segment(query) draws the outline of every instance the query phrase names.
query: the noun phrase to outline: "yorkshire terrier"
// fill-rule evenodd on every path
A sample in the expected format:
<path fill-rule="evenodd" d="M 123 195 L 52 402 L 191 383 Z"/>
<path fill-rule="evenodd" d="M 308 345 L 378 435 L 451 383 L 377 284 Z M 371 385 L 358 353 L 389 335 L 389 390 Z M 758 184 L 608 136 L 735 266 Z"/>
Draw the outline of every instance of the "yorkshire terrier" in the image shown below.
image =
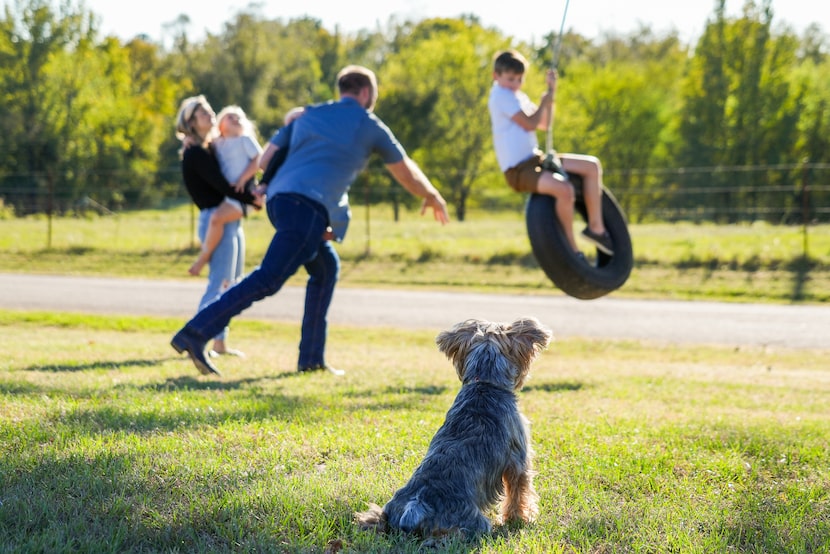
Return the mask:
<path fill-rule="evenodd" d="M 510 323 L 497 323 L 476 319 L 469 319 L 438 335 L 436 341 L 439 349 L 452 361 L 462 386 L 441 427 L 432 439 L 425 457 L 408 482 L 382 508 L 370 502 L 368 511 L 355 513 L 355 520 L 361 529 L 378 531 L 399 530 L 428 537 L 462 534 L 468 538 L 491 531 L 492 525 L 485 514 L 501 501 L 499 523 L 514 521 L 532 522 L 538 514 L 538 496 L 534 488 L 529 423 L 518 407 L 516 392 L 521 389 L 528 375 L 531 364 L 551 340 L 552 333 L 534 318 L 522 318 Z"/>

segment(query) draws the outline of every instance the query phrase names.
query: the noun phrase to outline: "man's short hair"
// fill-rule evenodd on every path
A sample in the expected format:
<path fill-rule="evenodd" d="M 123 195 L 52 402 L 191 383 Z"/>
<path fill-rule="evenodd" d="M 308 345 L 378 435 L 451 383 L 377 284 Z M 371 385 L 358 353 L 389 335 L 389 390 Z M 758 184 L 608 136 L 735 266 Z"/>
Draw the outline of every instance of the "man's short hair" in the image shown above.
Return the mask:
<path fill-rule="evenodd" d="M 501 74 L 507 72 L 518 74 L 524 74 L 529 64 L 522 54 L 515 50 L 509 50 L 503 51 L 497 54 L 494 61 L 494 72 L 497 74 Z"/>
<path fill-rule="evenodd" d="M 357 65 L 349 65 L 340 70 L 337 76 L 337 85 L 340 93 L 357 94 L 364 88 L 369 87 L 375 96 L 377 92 L 377 82 L 375 74 L 369 69 L 365 67 Z"/>

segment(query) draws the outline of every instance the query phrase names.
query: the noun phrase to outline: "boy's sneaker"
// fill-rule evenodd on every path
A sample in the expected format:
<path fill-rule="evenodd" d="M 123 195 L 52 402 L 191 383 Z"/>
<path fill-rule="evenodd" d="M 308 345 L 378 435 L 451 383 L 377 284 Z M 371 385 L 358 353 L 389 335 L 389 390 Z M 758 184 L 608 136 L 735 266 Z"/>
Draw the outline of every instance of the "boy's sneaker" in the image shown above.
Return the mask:
<path fill-rule="evenodd" d="M 583 237 L 590 242 L 595 245 L 596 248 L 605 254 L 611 256 L 613 255 L 613 243 L 607 230 L 600 234 L 594 233 L 587 227 L 582 233 Z"/>

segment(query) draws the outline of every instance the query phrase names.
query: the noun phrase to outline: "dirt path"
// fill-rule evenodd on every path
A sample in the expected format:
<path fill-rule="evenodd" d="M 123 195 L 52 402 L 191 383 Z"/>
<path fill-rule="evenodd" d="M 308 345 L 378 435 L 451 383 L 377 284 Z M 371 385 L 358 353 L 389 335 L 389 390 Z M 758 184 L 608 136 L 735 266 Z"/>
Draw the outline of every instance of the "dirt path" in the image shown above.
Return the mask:
<path fill-rule="evenodd" d="M 507 321 L 522 316 L 535 316 L 551 328 L 558 337 L 587 337 L 649 340 L 673 343 L 743 345 L 817 349 L 830 349 L 830 307 L 696 302 L 628 300 L 611 297 L 582 301 L 552 292 L 546 296 L 532 296 L 420 291 L 380 290 L 340 287 L 336 290 L 329 320 L 333 325 L 384 326 L 441 330 L 470 317 Z M 185 281 L 48 276 L 19 274 L 0 274 L 0 308 L 52 311 L 179 316 L 184 321 L 193 314 L 204 287 L 203 279 Z M 240 317 L 299 322 L 303 304 L 304 288 L 286 287 L 274 296 L 256 304 Z"/>

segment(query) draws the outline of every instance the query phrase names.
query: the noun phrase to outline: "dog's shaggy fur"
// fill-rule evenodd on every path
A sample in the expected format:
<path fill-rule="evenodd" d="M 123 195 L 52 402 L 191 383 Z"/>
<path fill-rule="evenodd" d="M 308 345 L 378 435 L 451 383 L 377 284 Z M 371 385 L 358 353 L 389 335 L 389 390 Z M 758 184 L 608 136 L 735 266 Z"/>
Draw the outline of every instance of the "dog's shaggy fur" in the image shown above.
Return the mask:
<path fill-rule="evenodd" d="M 524 384 L 532 362 L 551 340 L 551 332 L 534 318 L 523 318 L 510 323 L 494 323 L 473 318 L 437 335 L 436 343 L 453 363 L 462 386 L 441 427 L 434 436 L 425 457 L 407 484 L 382 508 L 370 503 L 368 511 L 355 514 L 355 520 L 361 528 L 382 531 L 395 529 L 432 537 L 460 533 L 468 537 L 491 530 L 491 523 L 484 514 L 501 500 L 500 523 L 513 520 L 532 521 L 538 514 L 538 496 L 533 486 L 532 451 L 529 439 L 529 423 L 518 408 L 516 393 Z"/>

